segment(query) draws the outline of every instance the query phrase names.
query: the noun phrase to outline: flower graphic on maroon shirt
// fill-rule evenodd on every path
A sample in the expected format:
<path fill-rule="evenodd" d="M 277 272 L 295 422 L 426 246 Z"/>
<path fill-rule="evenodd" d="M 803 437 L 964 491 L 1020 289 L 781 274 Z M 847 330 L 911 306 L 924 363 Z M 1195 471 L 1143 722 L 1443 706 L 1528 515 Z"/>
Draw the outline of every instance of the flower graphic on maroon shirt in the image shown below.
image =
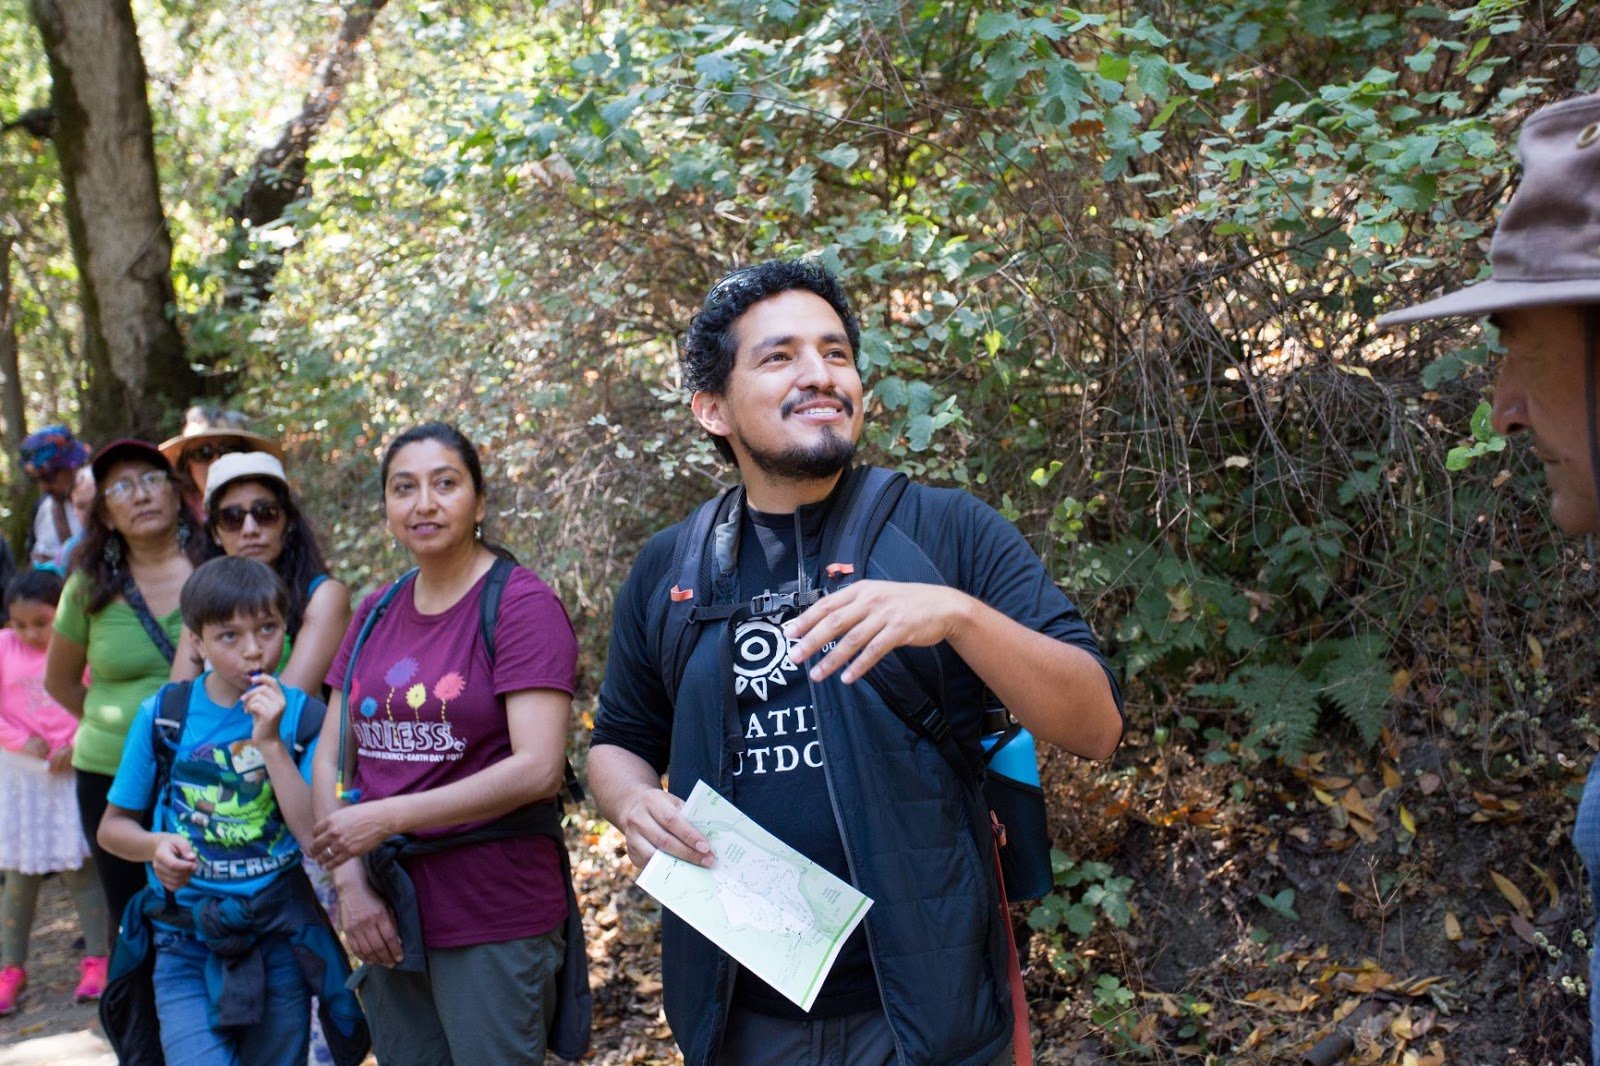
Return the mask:
<path fill-rule="evenodd" d="M 417 673 L 419 665 L 416 659 L 408 656 L 402 658 L 393 664 L 384 675 L 384 680 L 391 688 L 396 689 L 404 687 Z"/>
<path fill-rule="evenodd" d="M 451 671 L 440 678 L 434 685 L 433 694 L 440 702 L 441 721 L 446 721 L 446 704 L 460 695 L 464 690 L 466 682 L 463 676 L 458 671 Z"/>
<path fill-rule="evenodd" d="M 391 703 L 395 692 L 408 684 L 417 675 L 419 664 L 415 658 L 408 656 L 402 658 L 391 665 L 384 675 L 384 682 L 391 687 L 386 699 L 384 707 L 386 716 L 392 721 Z"/>

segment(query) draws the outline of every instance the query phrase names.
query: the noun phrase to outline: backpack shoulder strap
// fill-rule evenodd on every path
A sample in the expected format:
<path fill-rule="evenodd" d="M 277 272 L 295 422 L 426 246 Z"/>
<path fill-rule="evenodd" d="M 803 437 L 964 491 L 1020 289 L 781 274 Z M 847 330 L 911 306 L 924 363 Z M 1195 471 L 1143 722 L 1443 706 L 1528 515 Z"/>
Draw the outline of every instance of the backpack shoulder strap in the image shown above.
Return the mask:
<path fill-rule="evenodd" d="M 316 739 L 319 734 L 328 709 L 325 702 L 308 694 L 300 715 L 293 743 L 293 753 L 297 762 L 309 745 Z"/>
<path fill-rule="evenodd" d="M 739 487 L 735 486 L 702 503 L 679 528 L 669 571 L 673 579 L 659 636 L 658 661 L 669 698 L 675 701 L 695 631 L 693 623 L 704 619 L 695 610 L 710 605 L 713 598 L 713 567 L 707 563 L 707 555 L 720 519 L 727 516 L 740 493 Z"/>
<path fill-rule="evenodd" d="M 170 779 L 172 765 L 187 717 L 194 681 L 168 682 L 158 691 L 156 712 L 152 719 L 152 747 L 157 769 L 155 789 L 157 796 L 165 790 Z"/>
<path fill-rule="evenodd" d="M 490 665 L 494 665 L 496 654 L 496 627 L 501 600 L 515 564 L 508 558 L 497 556 L 488 573 L 479 603 L 479 623 L 480 633 Z"/>
<path fill-rule="evenodd" d="M 170 791 L 172 770 L 187 718 L 194 680 L 169 682 L 158 691 L 156 712 L 152 720 L 152 748 L 156 766 L 156 776 L 151 798 L 149 817 L 152 825 L 156 824 L 154 807 L 158 801 L 163 801 Z M 176 908 L 176 896 L 173 890 L 164 888 L 163 893 L 167 909 Z"/>
<path fill-rule="evenodd" d="M 377 622 L 401 589 L 416 577 L 417 570 L 413 568 L 405 573 L 385 590 L 363 622 L 352 645 L 343 677 L 336 787 L 336 798 L 351 802 L 359 800 L 359 790 L 346 790 L 345 782 L 353 777 L 353 768 L 349 764 L 350 753 L 348 741 L 350 718 L 349 696 L 360 651 Z"/>
<path fill-rule="evenodd" d="M 824 557 L 833 560 L 825 567 L 825 583 L 831 591 L 865 578 L 869 557 L 892 512 L 910 485 L 905 474 L 878 467 L 863 468 L 850 486 L 842 519 L 833 524 L 832 541 L 824 543 Z M 950 765 L 968 781 L 980 781 L 984 770 L 980 758 L 962 752 L 955 743 L 940 696 L 901 648 L 884 656 L 865 678 L 893 713 L 911 729 L 934 743 Z"/>
<path fill-rule="evenodd" d="M 891 513 L 908 487 L 909 479 L 902 473 L 884 468 L 868 466 L 861 468 L 846 489 L 847 496 L 842 503 L 842 518 L 834 523 L 822 546 L 824 557 L 831 559 L 825 570 L 825 577 L 846 585 L 841 579 L 852 576 L 858 579 L 865 576 L 867 560 Z"/>
<path fill-rule="evenodd" d="M 496 631 L 500 605 L 511 574 L 516 564 L 513 560 L 505 556 L 497 556 L 486 577 L 479 603 L 479 626 L 480 634 L 491 670 L 496 660 Z M 563 787 L 570 803 L 579 804 L 586 798 L 586 794 L 569 760 L 565 763 Z"/>
<path fill-rule="evenodd" d="M 364 644 L 378 621 L 402 588 L 416 577 L 417 570 L 413 568 L 405 573 L 385 590 L 362 623 L 352 647 L 347 663 L 343 684 L 343 691 L 348 693 L 354 676 L 357 659 Z"/>

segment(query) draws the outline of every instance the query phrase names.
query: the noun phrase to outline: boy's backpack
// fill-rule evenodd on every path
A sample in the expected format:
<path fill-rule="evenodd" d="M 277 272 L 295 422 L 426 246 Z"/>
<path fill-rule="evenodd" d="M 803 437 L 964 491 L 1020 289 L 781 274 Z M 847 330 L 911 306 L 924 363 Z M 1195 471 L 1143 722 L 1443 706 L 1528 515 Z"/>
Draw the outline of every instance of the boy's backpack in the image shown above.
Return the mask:
<path fill-rule="evenodd" d="M 158 692 L 156 710 L 151 723 L 151 743 L 156 765 L 156 775 L 151 806 L 163 799 L 170 788 L 172 768 L 188 715 L 192 692 L 197 679 L 166 683 Z M 297 765 L 310 744 L 319 736 L 328 706 L 320 699 L 307 695 L 293 739 L 290 754 Z M 174 893 L 166 890 L 167 901 L 172 904 Z"/>
<path fill-rule="evenodd" d="M 516 562 L 508 556 L 497 555 L 487 575 L 479 604 L 479 631 L 491 669 L 496 659 L 496 624 L 504 591 Z M 384 591 L 358 631 L 348 659 L 343 684 L 343 693 L 350 693 L 358 656 L 371 631 L 400 590 L 416 577 L 417 567 L 403 574 Z M 336 793 L 342 797 L 348 794 L 343 784 L 349 779 L 350 769 L 347 763 L 350 707 L 346 696 L 340 722 Z M 569 760 L 565 762 L 563 790 L 567 802 L 578 804 L 584 802 L 585 793 Z"/>
<path fill-rule="evenodd" d="M 152 719 L 152 747 L 156 761 L 156 778 L 155 797 L 159 798 L 169 787 L 172 767 L 186 721 L 195 680 L 166 683 L 159 692 L 156 712 Z M 319 735 L 327 709 L 324 702 L 308 695 L 302 709 L 293 740 L 291 754 L 297 764 L 307 748 Z"/>
<path fill-rule="evenodd" d="M 711 590 L 716 577 L 717 531 L 739 503 L 742 495 L 738 485 L 703 503 L 683 524 L 676 539 L 670 571 L 673 580 L 659 642 L 660 670 L 670 696 L 675 699 L 701 625 L 720 622 L 727 625 L 790 608 L 800 609 L 866 575 L 868 558 L 890 515 L 909 484 L 904 473 L 868 466 L 849 470 L 837 506 L 842 517 L 827 524 L 820 557 L 832 561 L 824 569 L 824 589 L 802 586 L 790 594 L 764 594 L 736 603 L 713 603 L 711 595 L 696 595 L 696 590 Z M 892 712 L 913 731 L 932 742 L 965 782 L 981 784 L 1000 842 L 1000 860 L 1008 899 L 1037 899 L 1054 887 L 1043 793 L 1037 785 L 1002 776 L 990 769 L 989 760 L 1022 729 L 1003 709 L 985 715 L 985 734 L 999 734 L 985 756 L 974 755 L 956 744 L 938 689 L 900 648 L 885 655 L 865 677 Z"/>

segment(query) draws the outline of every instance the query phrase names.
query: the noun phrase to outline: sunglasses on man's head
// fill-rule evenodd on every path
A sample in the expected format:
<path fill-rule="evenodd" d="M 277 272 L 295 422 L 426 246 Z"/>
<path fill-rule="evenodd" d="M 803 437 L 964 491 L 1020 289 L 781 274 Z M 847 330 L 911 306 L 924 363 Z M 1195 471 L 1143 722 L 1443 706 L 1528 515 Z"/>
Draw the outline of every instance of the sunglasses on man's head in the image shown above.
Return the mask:
<path fill-rule="evenodd" d="M 258 500 L 247 507 L 235 505 L 219 508 L 215 518 L 216 525 L 221 529 L 228 532 L 237 532 L 243 528 L 247 516 L 253 519 L 258 527 L 273 526 L 283 518 L 283 509 L 277 502 Z"/>
<path fill-rule="evenodd" d="M 211 463 L 225 454 L 240 453 L 248 450 L 239 443 L 205 443 L 185 450 L 181 455 L 180 464 L 186 464 L 192 462 Z"/>

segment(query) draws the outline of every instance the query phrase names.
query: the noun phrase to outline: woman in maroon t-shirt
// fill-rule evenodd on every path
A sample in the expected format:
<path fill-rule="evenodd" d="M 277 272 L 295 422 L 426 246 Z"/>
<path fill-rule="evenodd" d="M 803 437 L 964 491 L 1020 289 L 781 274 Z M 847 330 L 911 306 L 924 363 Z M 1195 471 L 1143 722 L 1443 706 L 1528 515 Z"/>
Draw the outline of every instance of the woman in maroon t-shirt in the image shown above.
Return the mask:
<path fill-rule="evenodd" d="M 458 835 L 532 803 L 553 801 L 562 780 L 578 647 L 560 600 L 534 573 L 513 568 L 500 602 L 492 663 L 480 635 L 480 596 L 496 554 L 480 539 L 486 501 L 481 467 L 475 447 L 455 427 L 433 422 L 408 431 L 390 443 L 381 465 L 387 528 L 416 561 L 417 575 L 399 588 L 361 646 L 348 691 L 343 691 L 353 643 L 382 592 L 363 601 L 327 674 L 331 705 L 316 756 L 315 794 L 319 818 L 313 856 L 333 873 L 339 897 L 340 925 L 365 968 L 360 990 L 380 1062 L 542 1063 L 562 955 L 566 894 L 559 844 L 545 836 L 524 836 L 466 844 L 402 862 L 416 888 L 427 967 L 423 973 L 396 969 L 403 956 L 392 912 L 371 887 L 359 858 L 396 833 L 424 839 Z M 354 777 L 344 782 L 360 802 L 337 800 L 340 706 L 348 703 Z"/>

